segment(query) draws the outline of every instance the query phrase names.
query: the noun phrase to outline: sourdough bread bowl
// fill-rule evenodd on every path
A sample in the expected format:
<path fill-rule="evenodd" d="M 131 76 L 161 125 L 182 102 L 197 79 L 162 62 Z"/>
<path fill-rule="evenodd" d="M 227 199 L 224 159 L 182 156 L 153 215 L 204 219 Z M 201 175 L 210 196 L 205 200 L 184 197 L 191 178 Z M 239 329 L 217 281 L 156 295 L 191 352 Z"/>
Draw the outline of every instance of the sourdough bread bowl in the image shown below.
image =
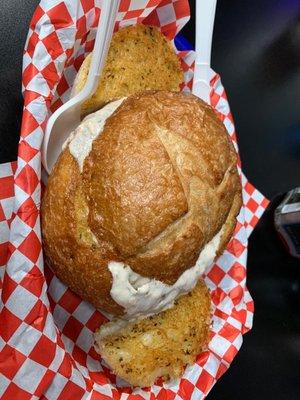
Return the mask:
<path fill-rule="evenodd" d="M 201 275 L 224 249 L 231 237 L 241 204 L 241 186 L 236 166 L 237 156 L 224 126 L 211 107 L 191 94 L 165 91 L 147 91 L 111 102 L 100 110 L 86 117 L 68 141 L 49 178 L 41 208 L 44 250 L 46 261 L 59 277 L 73 290 L 95 306 L 115 315 L 133 317 L 158 313 L 172 304 L 177 297 L 192 290 Z"/>

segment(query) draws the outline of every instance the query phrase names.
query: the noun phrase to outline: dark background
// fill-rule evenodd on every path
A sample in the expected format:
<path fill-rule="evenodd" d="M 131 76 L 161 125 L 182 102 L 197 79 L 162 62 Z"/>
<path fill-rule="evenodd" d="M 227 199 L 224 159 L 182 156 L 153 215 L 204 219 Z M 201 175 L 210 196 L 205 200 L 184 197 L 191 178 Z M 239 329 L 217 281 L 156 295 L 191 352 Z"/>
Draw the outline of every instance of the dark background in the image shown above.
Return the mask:
<path fill-rule="evenodd" d="M 248 275 L 248 286 L 255 301 L 255 316 L 253 330 L 244 337 L 244 345 L 229 370 L 212 390 L 208 398 L 213 400 L 267 400 L 300 400 L 300 262 L 287 255 L 273 229 L 273 211 L 287 190 L 300 185 L 300 0 L 219 0 L 216 15 L 212 57 L 212 66 L 221 76 L 228 95 L 236 126 L 244 172 L 252 183 L 273 201 L 252 235 L 249 244 Z M 16 159 L 18 137 L 22 110 L 21 85 L 21 74 L 22 52 L 31 16 L 37 4 L 38 0 L 0 0 L 0 163 Z M 192 43 L 194 39 L 194 26 L 192 20 L 182 32 Z M 193 14 L 194 1 L 190 1 Z"/>

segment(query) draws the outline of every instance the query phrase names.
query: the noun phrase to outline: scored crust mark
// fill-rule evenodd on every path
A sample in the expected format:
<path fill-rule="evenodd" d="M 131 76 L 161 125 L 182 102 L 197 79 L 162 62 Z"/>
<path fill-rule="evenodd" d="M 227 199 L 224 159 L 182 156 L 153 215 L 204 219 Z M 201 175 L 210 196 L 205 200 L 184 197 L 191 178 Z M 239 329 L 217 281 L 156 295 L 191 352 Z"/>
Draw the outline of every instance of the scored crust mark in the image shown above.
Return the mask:
<path fill-rule="evenodd" d="M 186 265 L 195 265 L 199 255 L 198 250 L 200 242 L 204 243 L 202 232 L 190 217 L 188 220 L 189 212 L 180 221 L 176 221 L 177 229 L 173 229 L 173 224 L 169 227 L 160 235 L 151 242 L 134 257 L 127 260 L 127 263 L 137 271 L 140 269 L 145 268 L 151 264 L 154 272 L 152 277 L 156 278 L 155 271 L 159 271 L 159 279 L 169 284 L 174 284 L 179 276 L 187 269 Z M 236 193 L 226 220 L 222 228 L 222 234 L 217 255 L 221 255 L 233 233 L 236 223 L 236 217 L 241 207 L 242 203 L 241 193 L 238 190 Z M 237 174 L 236 175 L 236 186 L 241 185 Z M 160 267 L 165 264 L 170 267 L 162 271 Z M 175 268 L 179 275 L 174 275 Z"/>
<path fill-rule="evenodd" d="M 187 197 L 190 201 L 190 181 L 191 177 L 197 177 L 210 188 L 215 187 L 213 175 L 210 173 L 208 164 L 202 155 L 200 150 L 190 140 L 176 133 L 160 127 L 156 125 L 155 128 L 155 132 L 166 150 L 182 184 Z"/>
<path fill-rule="evenodd" d="M 198 199 L 193 196 L 193 187 L 192 180 L 198 179 L 209 187 L 207 189 L 203 186 L 203 191 L 211 190 L 215 186 L 213 178 L 208 172 L 209 167 L 199 150 L 192 141 L 158 126 L 155 121 L 152 120 L 154 131 L 164 147 L 177 174 L 183 188 L 187 200 L 188 208 L 188 212 L 169 225 L 165 230 L 161 232 L 138 251 L 139 254 L 152 250 L 160 243 L 166 245 L 164 239 L 173 240 L 180 235 L 181 231 L 186 231 L 191 222 L 195 222 L 199 229 L 203 238 L 201 230 L 201 221 L 197 220 L 197 213 L 199 217 L 205 215 L 205 209 L 200 210 L 193 205 L 198 203 Z M 147 115 L 151 121 L 150 112 Z M 227 174 L 227 170 L 224 177 L 224 179 Z"/>

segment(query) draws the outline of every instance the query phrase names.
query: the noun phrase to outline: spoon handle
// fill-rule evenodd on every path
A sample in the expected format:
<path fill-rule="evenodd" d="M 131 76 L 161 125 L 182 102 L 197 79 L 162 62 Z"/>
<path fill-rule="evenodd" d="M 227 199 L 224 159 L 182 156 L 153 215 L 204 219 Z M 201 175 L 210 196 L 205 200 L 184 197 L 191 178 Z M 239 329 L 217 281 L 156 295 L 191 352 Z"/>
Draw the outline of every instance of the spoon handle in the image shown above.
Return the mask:
<path fill-rule="evenodd" d="M 90 68 L 86 84 L 84 90 L 87 90 L 90 95 L 95 91 L 98 85 L 98 77 L 100 76 L 106 61 L 108 51 L 113 33 L 115 23 L 119 5 L 120 0 L 112 0 L 108 1 L 106 0 L 102 2 L 101 13 L 99 19 L 95 41 Z"/>
<path fill-rule="evenodd" d="M 196 56 L 194 72 L 193 93 L 208 102 L 207 87 L 209 88 L 211 56 L 211 50 L 215 13 L 217 0 L 196 0 Z"/>

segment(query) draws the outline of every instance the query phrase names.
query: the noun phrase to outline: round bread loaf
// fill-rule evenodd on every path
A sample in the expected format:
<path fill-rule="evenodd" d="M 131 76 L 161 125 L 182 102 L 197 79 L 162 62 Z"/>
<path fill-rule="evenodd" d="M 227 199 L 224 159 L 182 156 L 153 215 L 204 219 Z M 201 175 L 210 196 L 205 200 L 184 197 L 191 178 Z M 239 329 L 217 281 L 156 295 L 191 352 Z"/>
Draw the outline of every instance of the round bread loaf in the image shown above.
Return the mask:
<path fill-rule="evenodd" d="M 151 278 L 171 286 L 196 264 L 200 254 L 219 233 L 219 239 L 213 256 L 222 252 L 232 235 L 241 203 L 241 186 L 236 166 L 237 156 L 223 124 L 218 118 L 212 108 L 196 97 L 190 94 L 161 91 L 148 91 L 107 106 L 93 115 L 88 116 L 70 139 L 56 164 L 48 182 L 42 205 L 42 228 L 45 257 L 50 266 L 63 281 L 72 289 L 95 306 L 115 314 L 123 314 L 122 302 L 116 302 L 112 292 L 115 277 L 109 265 L 113 260 L 118 272 L 120 263 L 130 267 L 135 276 Z M 98 125 L 92 124 L 96 117 Z"/>

